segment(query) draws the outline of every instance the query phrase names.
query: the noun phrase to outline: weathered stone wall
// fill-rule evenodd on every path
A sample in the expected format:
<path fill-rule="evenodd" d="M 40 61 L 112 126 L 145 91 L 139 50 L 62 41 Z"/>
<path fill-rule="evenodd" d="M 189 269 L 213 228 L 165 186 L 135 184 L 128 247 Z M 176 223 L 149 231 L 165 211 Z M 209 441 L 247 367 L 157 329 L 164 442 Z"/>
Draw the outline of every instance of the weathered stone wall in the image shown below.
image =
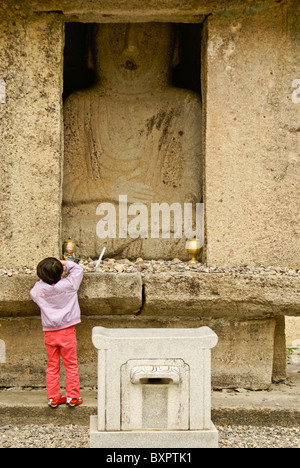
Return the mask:
<path fill-rule="evenodd" d="M 0 79 L 4 80 L 6 91 L 6 102 L 0 103 L 0 184 L 1 188 L 0 235 L 0 245 L 1 265 L 14 266 L 34 266 L 43 257 L 51 255 L 59 255 L 60 235 L 62 140 L 62 114 L 61 110 L 62 78 L 62 62 L 64 41 L 63 24 L 59 14 L 28 15 L 18 9 L 13 17 L 8 9 L 0 5 Z"/>
<path fill-rule="evenodd" d="M 248 2 L 217 0 L 152 1 L 142 8 L 138 0 L 124 1 L 18 1 L 0 1 L 0 9 L 7 3 L 15 9 L 12 17 L 7 9 L 1 10 L 0 41 L 0 80 L 4 80 L 6 98 L 0 104 L 0 175 L 1 191 L 0 232 L 1 266 L 34 266 L 43 256 L 60 254 L 62 152 L 62 63 L 64 39 L 63 21 L 109 22 L 144 21 L 204 22 L 203 39 L 202 76 L 204 111 L 205 194 L 207 257 L 208 263 L 225 264 L 260 263 L 299 267 L 299 105 L 292 101 L 293 81 L 300 78 L 299 61 L 300 4 L 297 0 L 276 1 L 266 0 Z M 284 377 L 284 314 L 298 315 L 297 290 L 291 285 L 292 279 L 286 279 L 282 282 L 254 280 L 215 277 L 207 283 L 198 278 L 177 283 L 168 278 L 164 284 L 146 280 L 137 282 L 139 294 L 123 294 L 118 283 L 105 279 L 97 284 L 97 277 L 88 283 L 84 283 L 81 292 L 83 322 L 78 328 L 79 351 L 82 385 L 87 386 L 96 384 L 96 354 L 91 342 L 92 326 L 123 327 L 180 327 L 209 326 L 219 335 L 219 345 L 214 351 L 212 365 L 214 386 L 266 388 L 274 377 Z M 29 302 L 30 283 L 10 278 L 2 284 L 3 301 L 1 305 L 0 338 L 6 343 L 6 363 L 1 366 L 0 386 L 45 386 L 46 357 L 39 315 Z M 25 290 L 28 297 L 18 299 L 18 292 Z M 22 4 L 32 6 L 35 13 L 26 8 Z"/>
<path fill-rule="evenodd" d="M 292 86 L 293 81 L 300 78 L 299 56 L 300 52 L 300 3 L 294 0 L 280 3 L 278 7 L 242 15 L 237 15 L 230 11 L 210 16 L 205 23 L 204 68 L 203 73 L 206 123 L 205 134 L 205 203 L 206 213 L 207 259 L 210 264 L 260 264 L 283 265 L 293 267 L 299 266 L 300 254 L 299 228 L 300 224 L 300 148 L 299 115 L 300 105 L 293 102 L 292 95 L 295 90 Z"/>

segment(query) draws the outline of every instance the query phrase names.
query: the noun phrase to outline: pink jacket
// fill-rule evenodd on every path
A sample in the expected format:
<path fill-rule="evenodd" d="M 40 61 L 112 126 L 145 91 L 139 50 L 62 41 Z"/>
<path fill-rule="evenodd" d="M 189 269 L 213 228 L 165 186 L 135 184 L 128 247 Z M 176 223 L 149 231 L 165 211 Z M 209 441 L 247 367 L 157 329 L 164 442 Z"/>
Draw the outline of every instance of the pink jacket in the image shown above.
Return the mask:
<path fill-rule="evenodd" d="M 43 282 L 42 280 L 38 281 L 30 292 L 31 299 L 40 307 L 42 324 L 44 331 L 55 331 L 70 327 L 81 322 L 80 315 L 81 315 L 77 293 L 83 277 L 83 269 L 78 265 L 71 261 L 66 261 L 65 264 L 69 274 L 66 278 L 62 278 L 58 283 L 51 285 Z"/>

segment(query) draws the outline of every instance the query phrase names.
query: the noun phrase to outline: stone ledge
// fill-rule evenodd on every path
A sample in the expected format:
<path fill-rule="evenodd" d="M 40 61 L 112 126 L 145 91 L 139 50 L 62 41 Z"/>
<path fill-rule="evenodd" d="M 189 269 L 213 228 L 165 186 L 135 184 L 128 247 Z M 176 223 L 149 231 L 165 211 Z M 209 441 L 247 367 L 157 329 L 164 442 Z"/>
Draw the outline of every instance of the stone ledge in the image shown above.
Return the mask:
<path fill-rule="evenodd" d="M 107 0 L 86 1 L 78 0 L 45 0 L 41 2 L 37 0 L 28 0 L 28 4 L 31 10 L 35 12 L 62 12 L 67 21 L 98 22 L 118 22 L 137 21 L 141 22 L 150 21 L 156 21 L 199 22 L 204 20 L 206 16 L 217 10 L 223 12 L 228 6 L 228 0 L 217 0 L 212 1 L 202 0 L 197 0 L 197 5 L 189 0 L 183 0 L 180 4 L 167 0 L 152 0 L 146 5 L 141 6 L 140 2 L 136 0 L 128 0 L 124 3 L 117 0 L 112 0 L 108 3 Z M 239 0 L 230 0 L 230 8 L 240 8 Z"/>
<path fill-rule="evenodd" d="M 189 272 L 184 274 L 164 273 L 163 280 L 159 275 L 145 276 L 144 281 L 144 293 L 145 301 L 141 313 L 148 315 L 156 314 L 159 309 L 160 315 L 168 315 L 193 316 L 219 318 L 223 317 L 238 318 L 259 318 L 283 315 L 300 316 L 300 276 L 293 277 L 278 275 L 273 275 L 264 276 L 247 274 L 243 275 L 236 275 L 220 273 L 212 273 L 208 274 Z"/>
<path fill-rule="evenodd" d="M 142 305 L 142 276 L 138 273 L 127 274 L 123 273 L 118 274 L 102 273 L 85 273 L 83 281 L 79 291 L 79 298 L 81 309 L 83 315 L 130 314 L 138 313 Z M 5 276 L 0 278 L 0 316 L 2 317 L 39 315 L 39 309 L 30 299 L 29 292 L 37 280 L 36 275 L 16 275 L 11 277 Z"/>
<path fill-rule="evenodd" d="M 167 316 L 224 318 L 245 319 L 266 318 L 283 315 L 300 316 L 300 276 L 290 276 L 277 274 L 264 276 L 248 274 L 238 275 L 223 273 L 206 273 L 189 271 L 182 273 L 175 272 L 153 273 L 108 273 L 104 272 L 84 273 L 84 279 L 79 291 L 79 299 L 83 315 L 134 314 Z M 37 306 L 30 300 L 29 292 L 37 279 L 32 273 L 0 277 L 0 317 L 32 316 L 40 314 Z"/>
<path fill-rule="evenodd" d="M 98 274 L 94 272 L 89 274 L 84 274 L 84 278 L 79 291 L 79 299 L 81 310 L 84 315 L 125 314 L 131 314 L 138 313 L 142 306 L 142 276 L 138 273 L 129 274 L 123 273 L 116 274 L 104 273 Z"/>

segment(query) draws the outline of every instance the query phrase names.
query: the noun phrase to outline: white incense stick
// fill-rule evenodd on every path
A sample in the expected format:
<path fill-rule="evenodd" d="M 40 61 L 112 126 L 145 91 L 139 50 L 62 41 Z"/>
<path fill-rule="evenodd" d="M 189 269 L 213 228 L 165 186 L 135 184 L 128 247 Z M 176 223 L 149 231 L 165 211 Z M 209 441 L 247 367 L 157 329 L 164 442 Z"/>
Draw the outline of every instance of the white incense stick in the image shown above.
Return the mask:
<path fill-rule="evenodd" d="M 101 261 L 103 256 L 106 249 L 106 247 L 104 247 L 102 251 L 95 267 L 95 271 L 97 269 L 100 264 Z"/>

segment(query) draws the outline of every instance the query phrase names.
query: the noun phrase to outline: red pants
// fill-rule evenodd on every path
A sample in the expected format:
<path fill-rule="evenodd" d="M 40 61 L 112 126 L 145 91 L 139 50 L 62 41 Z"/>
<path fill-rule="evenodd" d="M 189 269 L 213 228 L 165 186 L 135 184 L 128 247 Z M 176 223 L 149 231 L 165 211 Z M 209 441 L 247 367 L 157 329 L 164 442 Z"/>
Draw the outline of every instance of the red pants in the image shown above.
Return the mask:
<path fill-rule="evenodd" d="M 78 371 L 77 354 L 77 343 L 75 326 L 71 327 L 57 331 L 44 332 L 45 341 L 48 357 L 47 371 L 46 375 L 47 393 L 47 400 L 61 397 L 59 376 L 60 372 L 60 357 L 62 358 L 66 372 L 66 397 L 75 398 L 80 398 L 80 383 Z"/>

